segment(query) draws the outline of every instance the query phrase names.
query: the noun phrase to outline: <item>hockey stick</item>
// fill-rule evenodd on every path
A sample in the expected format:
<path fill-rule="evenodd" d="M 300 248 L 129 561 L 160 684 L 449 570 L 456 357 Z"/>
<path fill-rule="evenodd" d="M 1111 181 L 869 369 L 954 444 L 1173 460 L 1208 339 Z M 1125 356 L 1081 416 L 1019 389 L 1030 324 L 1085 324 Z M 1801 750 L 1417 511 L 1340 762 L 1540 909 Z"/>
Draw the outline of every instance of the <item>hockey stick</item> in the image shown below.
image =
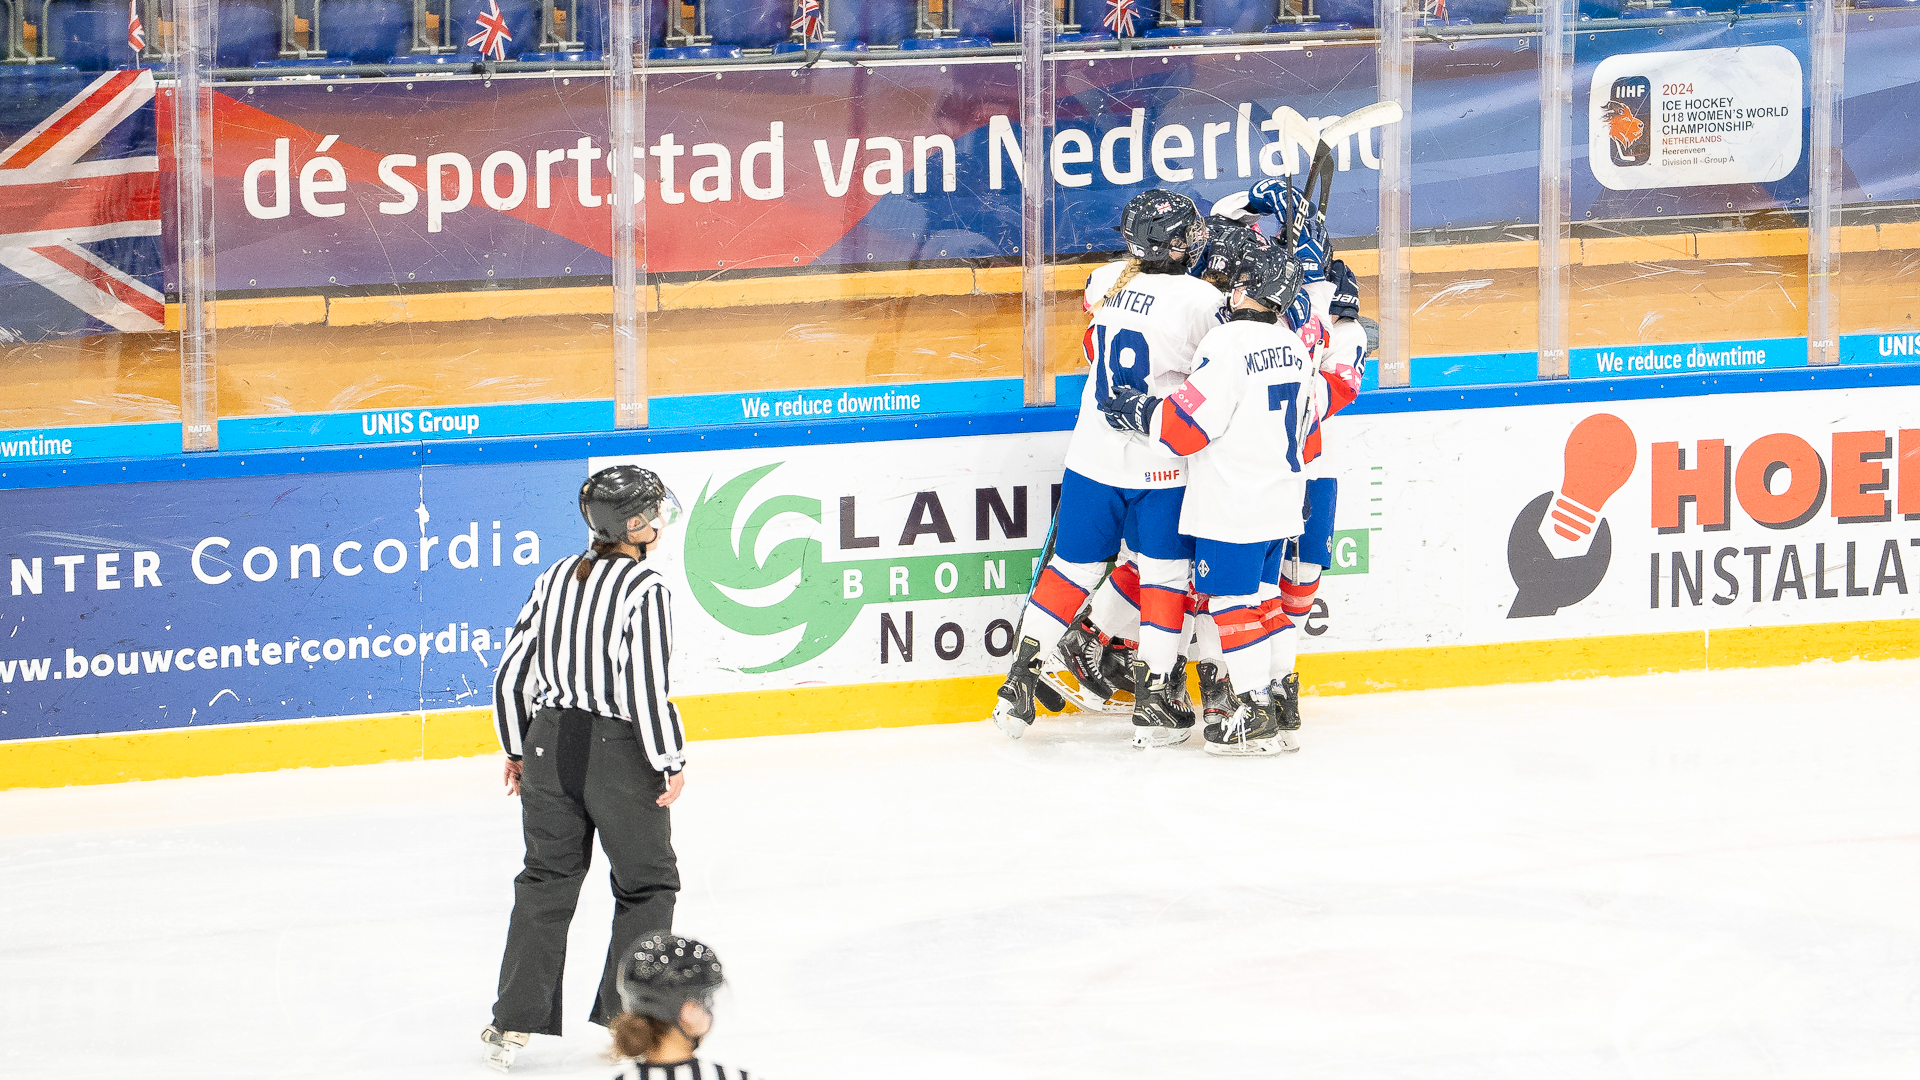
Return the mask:
<path fill-rule="evenodd" d="M 1030 585 L 1014 628 L 1011 644 L 1016 651 L 1023 636 L 1025 614 L 1030 607 L 1039 580 L 1054 552 L 1059 520 L 1059 514 L 1056 507 L 1038 559 L 1034 565 Z M 1035 697 L 1051 712 L 1058 713 L 1064 711 L 1066 702 L 1057 689 L 1043 678 L 1035 681 Z"/>
<path fill-rule="evenodd" d="M 1303 194 L 1316 196 L 1316 224 L 1325 227 L 1335 165 L 1334 150 L 1349 137 L 1372 128 L 1399 122 L 1403 117 L 1403 109 L 1397 101 L 1386 100 L 1376 102 L 1329 121 L 1319 132 L 1318 143 Z M 1332 258 L 1329 239 L 1327 257 Z"/>

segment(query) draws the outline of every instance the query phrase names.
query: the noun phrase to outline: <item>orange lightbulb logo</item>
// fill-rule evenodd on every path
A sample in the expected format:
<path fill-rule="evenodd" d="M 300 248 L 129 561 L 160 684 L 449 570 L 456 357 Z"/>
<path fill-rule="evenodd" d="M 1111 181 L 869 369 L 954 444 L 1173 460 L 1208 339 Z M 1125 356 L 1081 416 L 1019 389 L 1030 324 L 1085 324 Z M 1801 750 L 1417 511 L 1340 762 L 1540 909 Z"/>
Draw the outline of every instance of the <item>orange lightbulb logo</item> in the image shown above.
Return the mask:
<path fill-rule="evenodd" d="M 1553 531 L 1562 541 L 1579 542 L 1590 536 L 1605 504 L 1630 478 L 1638 456 L 1635 438 L 1627 424 L 1617 416 L 1602 413 L 1587 417 L 1571 432 L 1564 451 L 1564 477 L 1550 514 Z"/>

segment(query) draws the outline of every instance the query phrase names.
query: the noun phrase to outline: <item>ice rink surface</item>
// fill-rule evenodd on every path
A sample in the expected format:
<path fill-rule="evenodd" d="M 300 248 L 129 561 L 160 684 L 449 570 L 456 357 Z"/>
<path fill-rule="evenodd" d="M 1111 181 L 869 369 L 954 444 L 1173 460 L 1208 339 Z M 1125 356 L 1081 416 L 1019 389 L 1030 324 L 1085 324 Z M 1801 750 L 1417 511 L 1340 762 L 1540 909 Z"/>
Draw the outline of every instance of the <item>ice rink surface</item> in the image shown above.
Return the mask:
<path fill-rule="evenodd" d="M 1211 760 L 1194 745 L 1142 755 L 1126 747 L 1124 722 L 1045 720 L 1020 744 L 980 724 L 697 743 L 675 824 L 684 880 L 676 928 L 714 943 L 732 976 L 708 1056 L 776 1079 L 1243 1077 L 1575 1080 L 1579 1078 L 1912 1078 L 1920 1065 L 1920 661 L 1843 664 L 1309 700 L 1301 754 L 1270 760 Z M 475 1036 L 487 1020 L 520 848 L 516 800 L 501 795 L 498 757 L 0 794 L 0 1074 L 10 1078 L 484 1078 Z M 515 1075 L 604 1078 L 605 1033 L 585 1022 L 611 911 L 602 864 L 587 881 L 570 951 L 565 1039 L 535 1038 Z"/>

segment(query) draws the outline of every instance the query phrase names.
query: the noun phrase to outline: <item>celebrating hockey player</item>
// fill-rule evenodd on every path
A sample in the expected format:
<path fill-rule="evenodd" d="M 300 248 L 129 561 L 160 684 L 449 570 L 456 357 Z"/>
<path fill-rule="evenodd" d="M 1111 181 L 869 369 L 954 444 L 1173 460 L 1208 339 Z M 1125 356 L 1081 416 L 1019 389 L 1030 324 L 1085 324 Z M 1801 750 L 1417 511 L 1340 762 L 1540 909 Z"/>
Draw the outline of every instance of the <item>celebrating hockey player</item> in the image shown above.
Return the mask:
<path fill-rule="evenodd" d="M 1100 267 L 1089 279 L 1084 302 L 1092 317 L 1083 341 L 1091 371 L 1067 454 L 1051 558 L 1039 575 L 1022 616 L 1022 635 L 1009 676 L 999 691 L 993 720 L 1009 736 L 1019 738 L 1034 720 L 1034 694 L 1044 656 L 1053 655 L 1123 541 L 1135 552 L 1140 582 L 1141 628 L 1133 669 L 1135 744 L 1148 747 L 1186 740 L 1195 721 L 1176 684 L 1185 678 L 1177 669 L 1193 542 L 1177 530 L 1186 468 L 1178 452 L 1107 423 L 1101 411 L 1117 391 L 1163 396 L 1179 386 L 1192 368 L 1195 346 L 1221 320 L 1219 291 L 1186 273 L 1206 242 L 1206 226 L 1191 198 L 1157 188 L 1135 197 L 1125 207 L 1119 227 L 1130 258 Z"/>
<path fill-rule="evenodd" d="M 1207 597 L 1233 683 L 1240 688 L 1234 713 L 1203 731 L 1210 754 L 1258 755 L 1298 749 L 1283 727 L 1273 698 L 1271 638 L 1293 628 L 1277 602 L 1280 543 L 1302 533 L 1304 455 L 1321 419 L 1354 399 L 1359 378 L 1349 366 L 1322 375 L 1315 354 L 1321 324 L 1312 319 L 1298 332 L 1281 319 L 1303 288 L 1304 266 L 1290 251 L 1266 246 L 1250 252 L 1233 278 L 1229 320 L 1201 341 L 1192 374 L 1165 400 L 1127 387 L 1115 392 L 1103 407 L 1114 426 L 1147 435 L 1187 459 L 1190 486 L 1181 512 L 1180 531 L 1194 537 L 1195 588 Z"/>

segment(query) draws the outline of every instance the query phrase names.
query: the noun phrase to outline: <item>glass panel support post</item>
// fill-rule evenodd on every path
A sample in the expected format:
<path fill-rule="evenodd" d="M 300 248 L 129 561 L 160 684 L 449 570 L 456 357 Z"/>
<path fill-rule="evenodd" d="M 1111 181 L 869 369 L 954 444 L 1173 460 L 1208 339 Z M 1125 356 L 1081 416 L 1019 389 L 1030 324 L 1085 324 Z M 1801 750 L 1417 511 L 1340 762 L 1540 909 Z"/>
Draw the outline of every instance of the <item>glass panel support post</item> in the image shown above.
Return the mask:
<path fill-rule="evenodd" d="M 641 26 L 649 25 L 650 5 L 662 0 L 611 0 L 608 30 L 610 160 L 613 183 L 611 206 L 613 263 L 613 353 L 616 428 L 644 428 L 648 421 L 646 367 L 647 298 L 644 242 L 646 217 L 643 184 L 635 171 L 643 171 L 646 130 L 645 90 L 648 43 L 642 39 L 637 50 L 634 29 L 636 15 L 642 17 Z"/>
<path fill-rule="evenodd" d="M 1808 365 L 1832 365 L 1840 363 L 1840 289 L 1838 280 L 1841 252 L 1844 171 L 1842 149 L 1846 19 L 1845 0 L 1810 0 L 1808 7 L 1811 36 L 1811 72 L 1810 81 L 1807 294 Z"/>
<path fill-rule="evenodd" d="M 1396 100 L 1402 108 L 1403 122 L 1380 127 L 1378 318 L 1382 327 L 1378 361 L 1380 387 L 1404 387 L 1410 384 L 1411 273 L 1407 242 L 1411 229 L 1411 133 L 1414 121 L 1412 76 L 1414 40 L 1407 34 L 1407 5 L 1419 0 L 1375 0 L 1378 31 L 1377 75 L 1379 100 Z"/>
<path fill-rule="evenodd" d="M 181 382 L 182 450 L 189 452 L 218 450 L 218 406 L 215 325 L 211 311 L 214 292 L 215 238 L 212 208 L 213 155 L 212 90 L 209 79 L 214 53 L 215 0 L 175 0 L 174 7 L 175 36 L 172 132 L 176 156 L 176 211 Z"/>
<path fill-rule="evenodd" d="M 1055 34 L 1053 0 L 1021 0 L 1021 54 L 1019 82 L 1022 139 L 1020 256 L 1023 301 L 1021 331 L 1024 404 L 1030 406 L 1054 405 L 1053 385 L 1047 374 L 1047 349 L 1051 297 L 1049 287 L 1049 254 L 1053 246 L 1048 228 L 1049 174 L 1047 162 L 1049 135 L 1055 116 L 1055 79 L 1046 57 Z"/>
<path fill-rule="evenodd" d="M 1539 64 L 1541 106 L 1539 136 L 1538 179 L 1537 378 L 1562 379 L 1569 377 L 1571 289 L 1569 260 L 1572 189 L 1572 90 L 1574 35 L 1578 15 L 1574 0 L 1541 0 L 1540 11 L 1542 25 Z"/>

